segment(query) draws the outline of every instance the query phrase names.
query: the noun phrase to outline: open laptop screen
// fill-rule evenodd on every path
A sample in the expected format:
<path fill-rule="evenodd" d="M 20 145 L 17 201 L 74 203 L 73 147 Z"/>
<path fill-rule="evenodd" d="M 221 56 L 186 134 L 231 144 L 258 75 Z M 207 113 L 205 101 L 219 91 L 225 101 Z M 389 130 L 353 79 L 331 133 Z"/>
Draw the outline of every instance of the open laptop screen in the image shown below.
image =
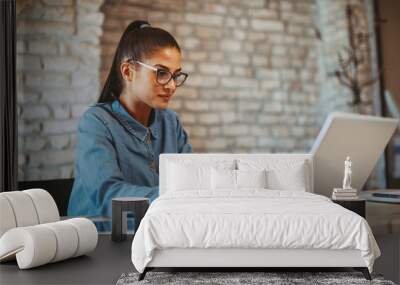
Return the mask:
<path fill-rule="evenodd" d="M 350 156 L 352 161 L 352 187 L 361 190 L 368 178 L 400 121 L 394 119 L 370 116 L 347 113 L 331 113 L 326 120 L 311 150 L 313 156 L 314 174 L 314 193 L 321 194 L 330 197 L 332 192 L 333 188 L 341 188 L 344 174 L 344 162 L 347 156 Z"/>

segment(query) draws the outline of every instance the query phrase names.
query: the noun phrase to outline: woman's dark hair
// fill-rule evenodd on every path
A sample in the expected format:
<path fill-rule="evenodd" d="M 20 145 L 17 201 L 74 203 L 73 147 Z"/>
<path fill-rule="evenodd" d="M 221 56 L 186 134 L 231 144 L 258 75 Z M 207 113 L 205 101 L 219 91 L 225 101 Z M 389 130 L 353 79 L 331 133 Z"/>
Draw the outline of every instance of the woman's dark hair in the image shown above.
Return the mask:
<path fill-rule="evenodd" d="M 170 47 L 176 48 L 180 53 L 180 47 L 172 35 L 168 32 L 162 29 L 150 26 L 149 22 L 137 20 L 129 24 L 125 30 L 121 38 L 117 47 L 110 71 L 98 100 L 99 103 L 110 102 L 119 97 L 123 89 L 123 79 L 120 70 L 120 66 L 123 61 L 127 59 L 131 59 L 141 61 L 144 57 L 149 56 L 161 48 Z"/>

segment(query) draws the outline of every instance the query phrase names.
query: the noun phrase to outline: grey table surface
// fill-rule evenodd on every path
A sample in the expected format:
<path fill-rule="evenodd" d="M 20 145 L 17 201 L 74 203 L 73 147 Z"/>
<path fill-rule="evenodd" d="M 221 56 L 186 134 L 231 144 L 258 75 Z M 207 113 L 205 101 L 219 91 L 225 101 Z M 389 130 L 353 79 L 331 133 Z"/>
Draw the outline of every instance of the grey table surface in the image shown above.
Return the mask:
<path fill-rule="evenodd" d="M 373 195 L 373 194 L 378 192 L 382 194 L 394 194 L 398 195 L 400 194 L 400 190 L 398 189 L 376 189 L 374 190 L 362 191 L 360 194 L 361 197 L 365 199 L 369 202 L 383 203 L 398 204 L 400 205 L 400 198 L 381 197 L 377 197 Z"/>
<path fill-rule="evenodd" d="M 0 264 L 0 285 L 17 284 L 115 284 L 122 273 L 135 271 L 130 256 L 133 236 L 129 235 L 125 241 L 121 242 L 111 242 L 111 235 L 105 234 L 100 234 L 97 246 L 95 250 L 87 255 L 41 266 L 36 268 L 25 270 L 19 270 L 16 261 L 9 262 Z"/>

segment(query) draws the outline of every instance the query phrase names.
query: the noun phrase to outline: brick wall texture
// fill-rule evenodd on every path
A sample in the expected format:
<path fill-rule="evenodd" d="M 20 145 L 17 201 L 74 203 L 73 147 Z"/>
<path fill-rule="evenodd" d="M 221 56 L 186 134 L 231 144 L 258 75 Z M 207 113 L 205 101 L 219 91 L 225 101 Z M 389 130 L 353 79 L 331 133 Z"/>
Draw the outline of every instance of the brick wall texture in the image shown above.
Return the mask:
<path fill-rule="evenodd" d="M 336 52 L 348 44 L 347 20 L 344 14 L 347 1 L 307 0 L 251 0 L 247 1 L 231 0 L 65 0 L 30 1 L 17 17 L 18 63 L 19 158 L 20 180 L 47 179 L 73 176 L 73 167 L 77 121 L 88 106 L 96 101 L 111 64 L 116 45 L 124 29 L 134 19 L 146 19 L 154 26 L 163 27 L 175 36 L 182 49 L 183 69 L 190 74 L 184 86 L 178 89 L 170 107 L 178 113 L 188 133 L 195 152 L 231 152 L 235 153 L 304 152 L 309 150 L 328 112 L 335 110 L 353 111 L 346 104 L 351 95 L 327 73 L 337 66 Z M 371 5 L 370 0 L 353 1 L 365 15 L 365 5 Z"/>

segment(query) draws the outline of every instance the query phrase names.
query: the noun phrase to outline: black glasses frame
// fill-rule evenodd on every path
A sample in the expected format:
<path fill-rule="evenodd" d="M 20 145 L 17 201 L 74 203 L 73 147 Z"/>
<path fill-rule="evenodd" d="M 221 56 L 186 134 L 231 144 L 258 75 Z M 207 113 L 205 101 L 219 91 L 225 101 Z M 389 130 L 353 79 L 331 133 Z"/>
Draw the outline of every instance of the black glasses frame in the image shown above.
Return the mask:
<path fill-rule="evenodd" d="M 178 72 L 177 74 L 173 74 L 168 70 L 163 68 L 159 68 L 136 60 L 130 59 L 127 61 L 130 63 L 137 63 L 140 65 L 152 70 L 156 72 L 156 79 L 157 83 L 163 86 L 167 85 L 173 78 L 176 87 L 178 87 L 182 85 L 186 80 L 188 76 L 188 74 L 183 72 Z M 159 73 L 162 69 L 163 72 L 167 72 L 169 75 L 169 79 L 165 82 L 159 82 Z M 182 76 L 181 75 L 185 76 L 181 83 L 178 84 L 176 79 L 177 79 L 178 76 Z"/>

